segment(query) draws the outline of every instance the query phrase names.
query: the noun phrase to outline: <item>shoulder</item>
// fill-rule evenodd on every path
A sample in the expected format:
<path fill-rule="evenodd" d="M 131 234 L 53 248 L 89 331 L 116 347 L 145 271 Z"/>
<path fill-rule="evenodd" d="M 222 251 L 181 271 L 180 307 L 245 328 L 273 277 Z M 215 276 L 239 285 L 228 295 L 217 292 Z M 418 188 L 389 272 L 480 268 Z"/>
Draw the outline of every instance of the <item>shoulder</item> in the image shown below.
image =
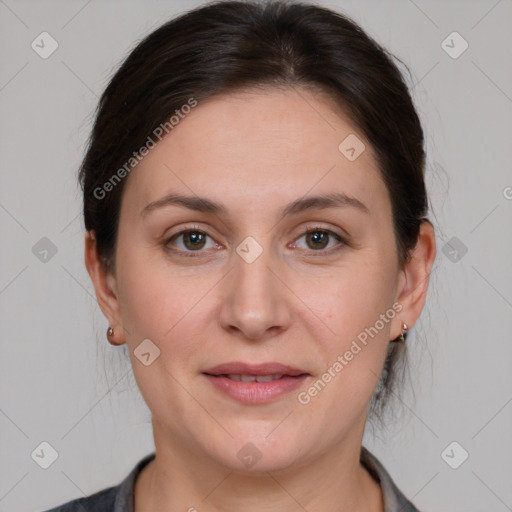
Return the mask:
<path fill-rule="evenodd" d="M 375 480 L 380 483 L 384 500 L 385 512 L 421 512 L 406 497 L 400 490 L 395 483 L 392 478 L 383 465 L 372 453 L 363 446 L 361 450 L 361 455 L 360 459 L 361 463 Z"/>
<path fill-rule="evenodd" d="M 46 511 L 44 512 L 87 512 L 91 511 L 100 512 L 114 512 L 114 505 L 116 496 L 120 486 L 115 486 L 100 491 L 87 497 L 78 498 Z"/>
<path fill-rule="evenodd" d="M 43 512 L 133 512 L 134 490 L 135 480 L 143 468 L 155 457 L 155 452 L 146 456 L 138 462 L 128 475 L 119 485 L 106 488 L 86 497 L 79 498 L 69 501 L 51 509 L 46 510 Z"/>

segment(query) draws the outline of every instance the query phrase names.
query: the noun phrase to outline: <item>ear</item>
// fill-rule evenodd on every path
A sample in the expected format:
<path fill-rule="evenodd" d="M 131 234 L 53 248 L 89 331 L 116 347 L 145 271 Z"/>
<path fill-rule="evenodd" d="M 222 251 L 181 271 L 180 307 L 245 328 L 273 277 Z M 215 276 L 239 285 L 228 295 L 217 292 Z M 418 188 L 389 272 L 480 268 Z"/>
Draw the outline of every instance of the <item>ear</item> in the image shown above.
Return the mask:
<path fill-rule="evenodd" d="M 426 299 L 430 275 L 436 254 L 436 247 L 435 234 L 433 226 L 428 220 L 423 220 L 420 226 L 417 242 L 415 247 L 412 251 L 409 260 L 400 272 L 398 292 L 396 301 L 402 305 L 402 309 L 395 318 L 396 322 L 393 326 L 393 339 L 397 338 L 402 332 L 402 323 L 406 323 L 409 329 L 416 323 L 421 313 Z"/>
<path fill-rule="evenodd" d="M 120 345 L 126 342 L 122 326 L 119 301 L 117 293 L 116 279 L 112 272 L 108 271 L 105 267 L 98 254 L 95 233 L 92 229 L 85 234 L 85 264 L 90 277 L 94 286 L 98 303 L 109 324 L 114 330 L 114 335 L 109 338 L 109 342 L 114 345 Z"/>

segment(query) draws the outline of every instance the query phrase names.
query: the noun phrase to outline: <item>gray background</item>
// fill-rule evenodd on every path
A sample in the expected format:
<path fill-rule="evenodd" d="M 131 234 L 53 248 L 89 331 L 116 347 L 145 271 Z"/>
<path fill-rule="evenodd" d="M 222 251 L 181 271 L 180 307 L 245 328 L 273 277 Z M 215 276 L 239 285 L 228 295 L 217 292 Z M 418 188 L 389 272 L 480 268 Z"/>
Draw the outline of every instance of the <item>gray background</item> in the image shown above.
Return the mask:
<path fill-rule="evenodd" d="M 1 67 L 0 71 L 1 165 L 0 216 L 3 248 L 0 271 L 1 345 L 0 368 L 0 512 L 37 511 L 118 483 L 144 455 L 153 450 L 149 411 L 138 394 L 124 349 L 110 346 L 104 336 L 107 324 L 97 305 L 83 261 L 83 227 L 80 215 L 81 199 L 75 178 L 96 103 L 111 74 L 135 42 L 174 14 L 203 3 L 198 1 L 0 1 Z M 512 0 L 432 1 L 423 0 L 369 1 L 330 0 L 318 3 L 346 12 L 380 42 L 408 64 L 413 74 L 412 88 L 427 135 L 428 167 L 427 181 L 432 203 L 431 217 L 437 230 L 438 250 L 426 309 L 408 341 L 411 348 L 410 381 L 416 395 L 407 392 L 402 400 L 403 415 L 388 423 L 388 430 L 367 431 L 364 444 L 379 457 L 404 493 L 423 511 L 512 511 L 512 374 L 511 369 L 512 281 L 512 184 Z M 48 59 L 42 59 L 30 46 L 42 31 L 50 33 L 60 46 Z M 55 448 L 59 458 L 47 469 L 42 469 L 30 456 L 43 440 Z M 440 45 L 455 30 L 470 44 L 467 50 L 455 60 Z M 466 449 L 470 457 L 455 470 L 441 456 L 453 440 L 460 444 L 448 452 L 453 465 Z M 45 254 L 43 236 L 51 240 L 58 252 Z M 460 41 L 447 39 L 454 52 L 461 48 Z"/>

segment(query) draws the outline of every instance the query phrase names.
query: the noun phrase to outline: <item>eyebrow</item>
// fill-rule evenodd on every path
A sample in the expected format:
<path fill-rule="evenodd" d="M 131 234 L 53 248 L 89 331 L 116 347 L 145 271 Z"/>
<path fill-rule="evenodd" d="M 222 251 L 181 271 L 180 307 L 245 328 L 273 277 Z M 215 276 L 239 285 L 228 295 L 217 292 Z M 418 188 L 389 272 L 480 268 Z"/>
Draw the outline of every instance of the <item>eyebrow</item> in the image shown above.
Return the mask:
<path fill-rule="evenodd" d="M 369 213 L 368 207 L 359 200 L 353 197 L 343 193 L 333 193 L 317 196 L 313 196 L 299 199 L 286 206 L 283 211 L 283 216 L 292 215 L 297 214 L 312 209 L 322 209 L 338 207 L 353 207 L 365 213 Z"/>
<path fill-rule="evenodd" d="M 369 208 L 359 200 L 344 193 L 332 193 L 323 195 L 313 196 L 298 199 L 287 205 L 282 212 L 282 216 L 295 215 L 313 209 L 324 209 L 338 207 L 353 207 L 364 213 L 369 214 Z M 181 206 L 191 210 L 200 212 L 226 216 L 229 210 L 223 205 L 206 198 L 195 196 L 188 196 L 171 193 L 159 199 L 154 201 L 145 206 L 141 212 L 141 216 L 145 216 L 151 211 L 167 206 Z"/>

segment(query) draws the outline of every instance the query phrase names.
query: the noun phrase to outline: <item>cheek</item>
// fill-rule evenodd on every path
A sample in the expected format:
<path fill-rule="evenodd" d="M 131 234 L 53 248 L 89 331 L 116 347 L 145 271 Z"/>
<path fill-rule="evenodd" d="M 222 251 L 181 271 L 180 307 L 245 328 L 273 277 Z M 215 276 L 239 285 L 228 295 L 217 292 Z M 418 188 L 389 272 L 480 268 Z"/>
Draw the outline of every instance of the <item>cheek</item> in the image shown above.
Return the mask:
<path fill-rule="evenodd" d="M 329 328 L 328 335 L 316 337 L 315 342 L 320 350 L 323 366 L 300 399 L 301 404 L 308 403 L 304 412 L 313 418 L 319 415 L 328 418 L 325 422 L 328 431 L 333 434 L 342 435 L 353 421 L 364 413 L 375 390 L 389 344 L 389 331 L 395 312 L 392 307 L 393 299 L 390 289 L 392 274 L 381 267 L 373 268 L 373 272 L 369 269 L 353 270 L 336 280 L 326 281 L 328 300 L 315 295 L 317 311 L 323 311 L 320 316 Z"/>
<path fill-rule="evenodd" d="M 150 261 L 147 257 L 138 258 L 135 250 L 131 255 L 126 257 L 118 267 L 119 282 L 123 284 L 119 291 L 123 324 L 127 330 L 126 339 L 135 378 L 142 394 L 151 411 L 160 416 L 172 410 L 174 416 L 166 418 L 166 423 L 177 427 L 180 422 L 175 418 L 186 417 L 189 413 L 189 398 L 180 385 L 196 373 L 197 368 L 192 364 L 196 360 L 201 347 L 204 343 L 211 306 L 207 294 L 214 283 L 198 276 L 194 277 L 175 270 L 171 272 L 171 266 Z M 135 351 L 144 339 L 150 339 L 160 350 L 159 356 L 147 367 L 136 358 Z"/>
<path fill-rule="evenodd" d="M 119 297 L 123 322 L 128 332 L 127 341 L 131 344 L 136 343 L 140 339 L 149 338 L 162 343 L 165 338 L 193 306 L 198 299 L 193 286 L 185 285 L 184 279 L 176 271 L 172 272 L 170 266 L 153 260 L 149 257 L 148 251 L 133 248 L 129 251 L 123 251 L 120 246 L 118 265 Z"/>
<path fill-rule="evenodd" d="M 190 362 L 196 360 L 198 351 L 208 334 L 215 310 L 212 304 L 215 286 L 220 277 L 213 272 L 199 272 L 193 268 L 178 268 L 165 261 L 165 256 L 152 257 L 146 250 L 138 252 L 135 248 L 123 258 L 118 267 L 119 282 L 123 284 L 120 290 L 120 297 L 122 320 L 127 330 L 126 340 L 132 354 L 143 339 L 149 338 L 160 349 L 159 362 L 174 373 L 179 367 L 180 372 L 193 373 L 195 368 L 190 367 Z"/>
<path fill-rule="evenodd" d="M 371 264 L 349 265 L 345 268 L 340 268 L 330 275 L 322 277 L 302 289 L 302 296 L 307 298 L 306 302 L 317 315 L 324 320 L 336 338 L 346 340 L 355 336 L 366 328 L 374 324 L 393 304 L 393 288 L 395 276 L 391 270 L 392 265 L 386 265 L 382 262 Z"/>
<path fill-rule="evenodd" d="M 327 407 L 338 421 L 349 403 L 353 409 L 362 411 L 374 391 L 387 352 L 391 322 L 396 313 L 393 307 L 393 288 L 396 277 L 393 257 L 375 252 L 373 256 L 369 253 L 356 264 L 337 270 L 336 275 L 319 281 L 313 296 L 309 295 L 315 305 L 314 309 L 329 328 L 326 335 L 316 339 L 321 346 L 324 373 L 320 378 L 327 383 L 324 390 L 321 383 L 317 387 L 322 389 L 316 406 Z M 340 400 L 344 405 L 339 408 Z"/>

